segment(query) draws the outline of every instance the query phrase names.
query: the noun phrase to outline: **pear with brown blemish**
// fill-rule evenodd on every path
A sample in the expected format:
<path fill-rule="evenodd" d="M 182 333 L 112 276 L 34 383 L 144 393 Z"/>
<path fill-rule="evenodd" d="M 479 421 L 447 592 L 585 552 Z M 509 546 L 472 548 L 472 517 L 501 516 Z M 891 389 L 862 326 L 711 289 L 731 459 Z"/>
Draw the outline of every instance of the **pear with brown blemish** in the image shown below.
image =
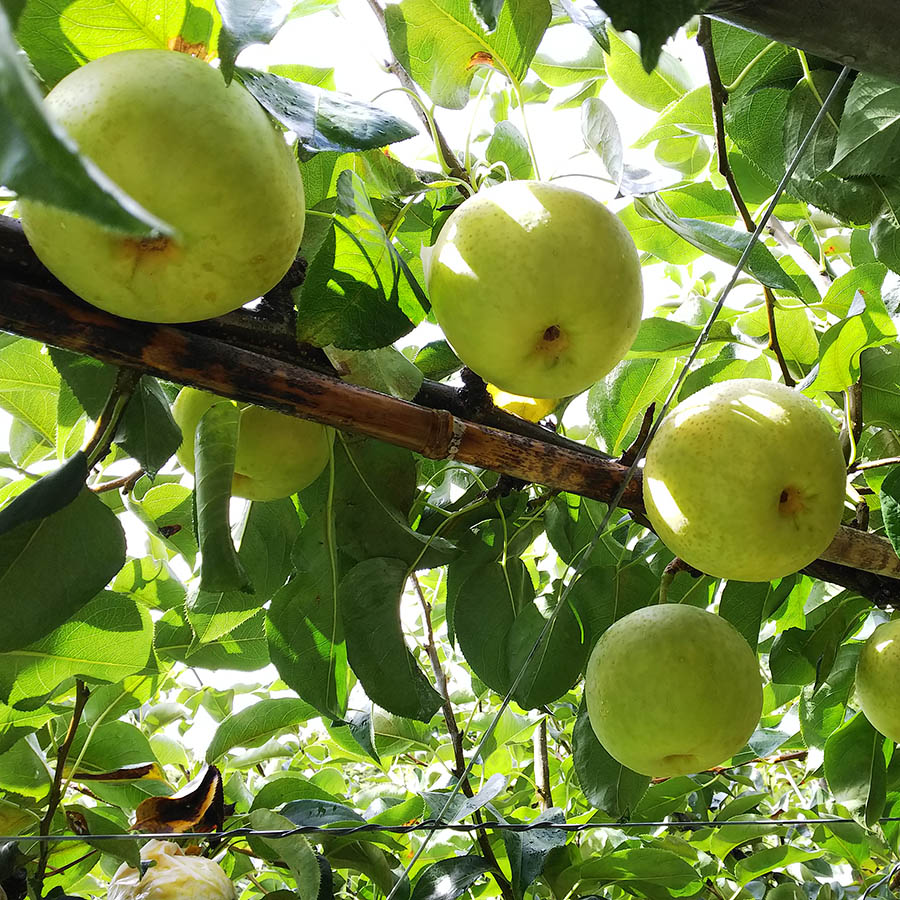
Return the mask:
<path fill-rule="evenodd" d="M 254 98 L 237 81 L 226 86 L 222 74 L 196 58 L 174 51 L 145 49 L 115 53 L 90 62 L 62 79 L 46 97 L 46 109 L 66 130 L 81 151 L 138 203 L 174 229 L 174 235 L 141 239 L 121 234 L 77 213 L 23 198 L 19 204 L 25 233 L 39 258 L 56 277 L 85 301 L 123 317 L 154 322 L 189 322 L 223 315 L 262 295 L 279 281 L 295 259 L 305 223 L 304 190 L 296 161 L 283 136 Z"/>

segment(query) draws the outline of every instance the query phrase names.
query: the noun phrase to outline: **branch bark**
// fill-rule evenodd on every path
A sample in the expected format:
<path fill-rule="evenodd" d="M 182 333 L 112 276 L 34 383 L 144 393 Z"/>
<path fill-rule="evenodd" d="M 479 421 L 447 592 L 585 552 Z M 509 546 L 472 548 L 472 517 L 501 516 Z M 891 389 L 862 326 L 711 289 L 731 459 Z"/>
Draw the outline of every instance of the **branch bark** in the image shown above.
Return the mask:
<path fill-rule="evenodd" d="M 182 384 L 192 385 L 226 397 L 249 402 L 398 445 L 435 459 L 452 458 L 529 482 L 607 502 L 616 494 L 628 468 L 542 427 L 493 411 L 494 422 L 510 421 L 510 429 L 473 421 L 452 387 L 428 383 L 411 403 L 342 382 L 337 378 L 289 360 L 287 352 L 267 355 L 230 340 L 207 336 L 219 326 L 207 322 L 192 326 L 157 325 L 122 319 L 87 305 L 38 270 L 35 285 L 4 279 L 4 254 L 0 249 L 0 329 Z M 900 561 L 887 540 L 843 526 L 821 560 L 842 566 L 827 580 L 858 590 L 856 583 L 845 585 L 844 570 L 863 570 L 879 577 L 878 585 L 900 605 L 900 570 Z M 640 478 L 636 476 L 624 491 L 621 508 L 643 514 Z M 18 273 L 28 275 L 27 267 L 18 267 Z"/>
<path fill-rule="evenodd" d="M 708 15 L 865 72 L 880 75 L 900 81 L 900 55 L 896 51 L 896 36 L 900 31 L 900 5 L 891 0 L 762 0 L 715 0 L 705 9 Z"/>

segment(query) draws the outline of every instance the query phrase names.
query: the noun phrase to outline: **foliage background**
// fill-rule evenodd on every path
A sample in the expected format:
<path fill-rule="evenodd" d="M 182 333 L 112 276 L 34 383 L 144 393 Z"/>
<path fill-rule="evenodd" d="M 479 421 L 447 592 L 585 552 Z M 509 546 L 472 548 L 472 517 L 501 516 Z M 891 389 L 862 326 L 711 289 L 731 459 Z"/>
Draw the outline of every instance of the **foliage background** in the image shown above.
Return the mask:
<path fill-rule="evenodd" d="M 64 833 L 79 813 L 87 824 L 84 842 L 54 845 L 46 858 L 28 840 L 0 845 L 0 881 L 11 899 L 24 890 L 100 897 L 116 865 L 135 856 L 133 842 L 91 844 L 90 833 L 125 832 L 142 800 L 171 795 L 212 764 L 221 771 L 229 826 L 376 822 L 395 826 L 432 817 L 442 808 L 462 755 L 470 757 L 606 509 L 601 503 L 500 480 L 489 472 L 343 434 L 328 474 L 294 499 L 231 507 L 232 538 L 255 593 L 238 590 L 227 527 L 194 516 L 190 481 L 170 458 L 181 437 L 168 411 L 176 386 L 145 377 L 135 385 L 110 454 L 97 461 L 80 455 L 118 382 L 112 367 L 6 334 L 0 339 L 0 405 L 10 416 L 0 500 L 4 508 L 49 470 L 61 473 L 28 517 L 0 534 L 0 591 L 7 627 L 0 631 L 0 834 Z M 190 45 L 254 88 L 266 65 L 290 100 L 270 110 L 297 138 L 311 215 L 302 251 L 309 268 L 295 296 L 300 338 L 324 349 L 357 382 L 412 398 L 424 377 L 458 380 L 458 363 L 427 319 L 419 249 L 431 244 L 465 180 L 481 185 L 505 178 L 559 177 L 612 203 L 641 250 L 648 289 L 645 321 L 630 356 L 563 416 L 569 435 L 616 456 L 632 443 L 646 408 L 667 395 L 747 237 L 734 194 L 758 217 L 838 72 L 834 65 L 720 23 L 711 24 L 712 45 L 726 93 L 724 139 L 736 193 L 720 173 L 712 104 L 694 18 L 669 52 L 649 76 L 641 64 L 674 24 L 643 32 L 644 46 L 612 29 L 592 3 L 507 0 L 490 32 L 464 0 L 404 0 L 385 11 L 386 39 L 372 9 L 324 0 L 261 4 L 254 17 L 225 2 L 25 2 L 0 15 L 0 106 L 9 125 L 0 161 L 8 214 L 15 214 L 14 192 L 38 197 L 59 175 L 72 194 L 53 197 L 140 233 L 148 221 L 82 174 L 77 156 L 64 154 L 33 102 L 36 82 L 47 88 L 82 61 L 125 47 Z M 860 642 L 887 614 L 867 597 L 799 573 L 772 584 L 723 583 L 681 572 L 667 585 L 668 600 L 716 609 L 756 647 L 767 680 L 763 719 L 748 746 L 724 769 L 654 782 L 623 769 L 596 743 L 582 708 L 580 674 L 594 640 L 622 614 L 656 601 L 670 553 L 637 522 L 617 514 L 556 622 L 547 652 L 534 664 L 474 766 L 470 793 L 451 809 L 449 818 L 604 824 L 591 831 L 436 835 L 398 892 L 418 899 L 460 896 L 620 897 L 800 898 L 893 894 L 900 830 L 889 818 L 900 809 L 900 779 L 893 744 L 874 732 L 853 704 L 853 669 Z M 740 281 L 678 396 L 720 380 L 747 376 L 791 379 L 833 415 L 852 465 L 897 457 L 900 413 L 896 118 L 897 86 L 859 74 L 823 127 L 776 210 L 778 224 Z M 391 891 L 422 837 L 371 833 L 362 837 L 235 841 L 215 851 L 245 897 L 328 894 L 327 871 L 337 894 L 375 898 Z M 900 478 L 897 465 L 852 469 L 846 519 L 897 540 Z M 403 94 L 375 95 L 398 81 L 375 64 L 394 58 L 410 73 L 457 159 L 442 160 Z M 369 131 L 353 126 L 330 89 L 352 86 Z M 344 316 L 330 317 L 333 277 L 345 286 Z M 763 284 L 768 287 L 782 360 L 773 351 Z M 97 489 L 140 470 L 125 490 Z M 621 826 L 624 820 L 669 821 L 671 826 Z M 200 576 L 226 582 L 224 589 L 202 590 Z M 8 21 L 33 73 L 15 53 Z"/>

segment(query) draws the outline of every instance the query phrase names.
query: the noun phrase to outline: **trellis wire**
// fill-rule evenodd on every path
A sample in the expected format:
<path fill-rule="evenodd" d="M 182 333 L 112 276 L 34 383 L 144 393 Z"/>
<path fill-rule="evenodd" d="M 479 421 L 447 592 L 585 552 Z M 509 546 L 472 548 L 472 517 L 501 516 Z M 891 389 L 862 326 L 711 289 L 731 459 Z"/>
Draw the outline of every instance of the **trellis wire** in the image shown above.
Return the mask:
<path fill-rule="evenodd" d="M 85 842 L 115 840 L 215 840 L 220 842 L 243 837 L 258 837 L 272 839 L 281 839 L 299 835 L 351 836 L 366 833 L 381 833 L 402 835 L 421 832 L 430 833 L 442 830 L 460 833 L 473 833 L 491 831 L 505 831 L 519 833 L 537 831 L 557 831 L 567 833 L 580 833 L 595 830 L 638 828 L 663 828 L 677 830 L 691 830 L 718 829 L 737 826 L 780 827 L 795 827 L 817 825 L 859 824 L 858 820 L 848 817 L 819 817 L 799 819 L 731 819 L 719 821 L 687 820 L 659 821 L 623 821 L 572 823 L 535 822 L 529 823 L 513 823 L 497 821 L 487 821 L 472 823 L 451 823 L 432 818 L 416 824 L 392 826 L 375 823 L 369 823 L 353 826 L 338 826 L 304 825 L 282 830 L 261 830 L 250 828 L 237 828 L 219 832 L 179 832 L 66 835 L 0 835 L 0 844 L 7 842 Z M 877 820 L 880 824 L 900 821 L 900 817 L 882 817 Z"/>
<path fill-rule="evenodd" d="M 143 834 L 127 833 L 111 835 L 24 835 L 0 836 L 0 842 L 50 842 L 169 839 L 225 839 L 253 836 L 275 839 L 301 835 L 327 834 L 333 836 L 345 836 L 368 832 L 400 834 L 424 832 L 425 838 L 385 899 L 392 900 L 437 831 L 446 830 L 468 833 L 490 830 L 521 832 L 552 830 L 576 833 L 596 829 L 619 829 L 633 827 L 693 830 L 744 825 L 765 826 L 788 826 L 848 824 L 857 821 L 851 818 L 841 818 L 702 821 L 573 823 L 538 822 L 523 824 L 494 821 L 475 823 L 447 823 L 442 820 L 470 774 L 531 663 L 549 633 L 572 588 L 586 568 L 591 555 L 609 526 L 612 518 L 646 451 L 713 326 L 806 149 L 851 70 L 845 65 L 794 155 L 767 208 L 750 238 L 718 300 L 649 431 L 642 441 L 615 494 L 608 505 L 607 511 L 531 649 L 463 771 L 454 784 L 437 818 L 406 826 L 388 826 L 372 823 L 349 827 L 304 826 L 278 831 L 238 828 L 223 832 L 194 832 Z M 878 822 L 900 822 L 900 817 L 883 817 Z"/>
<path fill-rule="evenodd" d="M 492 735 L 501 716 L 508 706 L 533 659 L 552 629 L 559 612 L 563 607 L 573 586 L 587 567 L 591 555 L 604 534 L 650 443 L 700 351 L 759 238 L 763 232 L 805 151 L 825 117 L 830 106 L 838 94 L 850 71 L 849 67 L 844 66 L 795 153 L 766 210 L 752 234 L 714 308 L 699 335 L 673 386 L 647 434 L 641 442 L 634 457 L 608 507 L 606 513 L 561 594 L 559 601 L 547 619 L 495 714 L 439 813 L 438 820 L 444 816 L 474 767 L 485 745 Z M 404 880 L 410 873 L 425 850 L 435 831 L 427 832 L 425 838 L 388 894 L 385 900 L 393 900 Z"/>

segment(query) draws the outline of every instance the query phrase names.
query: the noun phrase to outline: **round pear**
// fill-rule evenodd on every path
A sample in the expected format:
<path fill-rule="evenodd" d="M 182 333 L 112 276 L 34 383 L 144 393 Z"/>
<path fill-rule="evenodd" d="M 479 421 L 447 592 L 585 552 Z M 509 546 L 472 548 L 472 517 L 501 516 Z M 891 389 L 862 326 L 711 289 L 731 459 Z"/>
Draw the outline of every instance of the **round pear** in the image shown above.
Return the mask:
<path fill-rule="evenodd" d="M 762 708 L 762 686 L 757 659 L 747 642 L 728 621 L 696 607 L 666 604 L 639 609 L 614 623 L 599 639 L 590 657 L 585 676 L 585 695 L 590 721 L 597 738 L 615 760 L 639 773 L 656 777 L 689 774 L 719 765 L 742 749 L 756 728 Z"/>
<path fill-rule="evenodd" d="M 858 660 L 856 672 L 856 694 L 860 707 L 868 720 L 877 731 L 894 741 L 900 741 L 900 692 L 897 687 L 900 682 L 900 620 L 891 620 L 876 627 L 864 644 Z"/>
<path fill-rule="evenodd" d="M 632 346 L 642 315 L 642 278 L 637 252 L 626 227 L 605 206 L 582 192 L 553 183 L 514 181 L 489 187 L 463 202 L 448 219 L 427 259 L 426 278 L 434 315 L 460 359 L 485 380 L 510 393 L 536 398 L 556 398 L 580 393 L 612 369 Z"/>
<path fill-rule="evenodd" d="M 85 301 L 120 316 L 152 322 L 188 322 L 220 316 L 260 296 L 278 283 L 296 257 L 306 218 L 303 185 L 294 155 L 259 103 L 236 80 L 226 86 L 221 73 L 194 57 L 167 50 L 142 49 L 113 53 L 90 62 L 63 78 L 46 97 L 47 111 L 65 128 L 80 150 L 131 197 L 175 230 L 174 235 L 142 239 L 119 233 L 76 213 L 24 198 L 19 203 L 25 234 L 38 257 L 58 279 Z"/>
<path fill-rule="evenodd" d="M 838 435 L 829 417 L 804 395 L 781 384 L 759 379 L 738 379 L 710 385 L 678 404 L 666 417 L 650 445 L 644 469 L 643 494 L 647 513 L 654 530 L 669 549 L 691 566 L 716 577 L 746 581 L 768 581 L 795 572 L 815 560 L 831 543 L 840 525 L 845 493 L 846 471 Z"/>
<path fill-rule="evenodd" d="M 256 501 L 269 501 L 289 496 L 308 486 L 322 473 L 330 458 L 333 430 L 317 423 L 245 403 L 235 403 L 240 410 L 232 495 Z M 194 388 L 186 387 L 180 391 L 172 407 L 172 413 L 183 434 L 183 439 L 176 455 L 183 467 L 192 474 L 195 469 L 195 439 L 196 427 L 204 413 L 217 402 L 234 402 Z"/>

